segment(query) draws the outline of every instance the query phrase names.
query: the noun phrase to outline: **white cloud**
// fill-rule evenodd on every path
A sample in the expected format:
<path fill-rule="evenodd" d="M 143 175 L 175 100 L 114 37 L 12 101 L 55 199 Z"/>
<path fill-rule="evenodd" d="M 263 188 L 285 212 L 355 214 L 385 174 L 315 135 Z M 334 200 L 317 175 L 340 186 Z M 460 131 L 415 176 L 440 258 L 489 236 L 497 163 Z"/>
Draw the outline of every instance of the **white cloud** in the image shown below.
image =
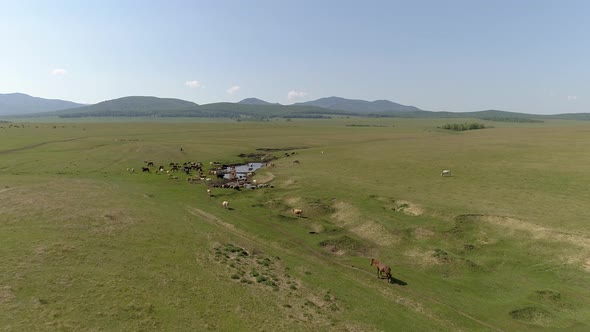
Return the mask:
<path fill-rule="evenodd" d="M 67 71 L 65 69 L 61 68 L 57 68 L 53 70 L 52 70 L 51 74 L 54 75 L 58 76 L 59 75 L 63 75 L 67 74 Z"/>
<path fill-rule="evenodd" d="M 201 82 L 197 81 L 198 80 L 195 80 L 191 81 L 186 81 L 184 85 L 190 88 L 200 88 L 204 87 Z"/>
<path fill-rule="evenodd" d="M 568 101 L 577 100 L 577 96 L 573 95 L 568 95 L 567 98 Z"/>
<path fill-rule="evenodd" d="M 293 90 L 288 92 L 287 97 L 289 101 L 292 101 L 297 99 L 302 98 L 308 95 L 308 93 L 307 92 L 299 91 L 295 91 Z"/>
<path fill-rule="evenodd" d="M 236 86 L 238 85 L 234 86 L 233 86 L 227 89 L 226 91 L 228 94 L 232 94 L 240 90 L 240 86 Z"/>

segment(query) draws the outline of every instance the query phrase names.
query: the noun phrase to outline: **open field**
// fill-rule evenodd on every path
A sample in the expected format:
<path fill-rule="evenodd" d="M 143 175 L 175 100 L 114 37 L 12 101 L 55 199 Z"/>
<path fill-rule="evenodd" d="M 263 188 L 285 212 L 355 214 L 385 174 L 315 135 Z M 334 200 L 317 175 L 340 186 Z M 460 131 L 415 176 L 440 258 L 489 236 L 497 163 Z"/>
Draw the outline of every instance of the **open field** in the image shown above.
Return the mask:
<path fill-rule="evenodd" d="M 548 120 L 542 123 L 506 123 L 467 119 L 340 119 L 257 122 L 163 123 L 29 123 L 17 128 L 0 125 L 0 331 L 156 330 L 174 331 L 231 330 L 441 331 L 456 330 L 530 331 L 563 329 L 585 331 L 590 330 L 590 191 L 590 122 Z M 189 185 L 184 174 L 172 181 L 165 175 L 126 172 L 127 167 L 140 170 L 146 160 L 167 167 L 170 162 L 197 161 L 241 162 L 240 153 L 257 153 L 259 148 L 276 149 L 274 167 L 261 169 L 254 178 L 275 187 L 246 191 L 213 188 L 213 197 L 207 196 L 205 183 Z M 478 121 L 495 128 L 462 132 L 445 131 L 436 127 L 458 121 Z M 392 266 L 393 284 L 379 279 L 369 263 L 372 256 Z M 303 217 L 293 216 L 291 208 L 303 209 Z M 441 177 L 442 169 L 452 169 L 452 177 Z M 229 201 L 231 209 L 221 207 L 223 200 Z M 297 153 L 285 158 L 283 149 Z"/>

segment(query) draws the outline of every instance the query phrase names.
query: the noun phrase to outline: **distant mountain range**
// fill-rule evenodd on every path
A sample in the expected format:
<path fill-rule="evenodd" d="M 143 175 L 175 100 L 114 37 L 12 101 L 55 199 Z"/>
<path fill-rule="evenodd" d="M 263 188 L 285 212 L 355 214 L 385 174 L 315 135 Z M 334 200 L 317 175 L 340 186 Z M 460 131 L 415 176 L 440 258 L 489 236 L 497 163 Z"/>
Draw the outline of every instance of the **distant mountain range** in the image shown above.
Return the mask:
<path fill-rule="evenodd" d="M 326 98 L 322 98 L 312 101 L 293 104 L 295 105 L 314 106 L 334 110 L 341 110 L 362 113 L 396 112 L 408 112 L 423 111 L 416 107 L 403 105 L 386 100 L 378 100 L 370 102 L 371 101 L 349 99 L 338 97 L 328 97 Z"/>
<path fill-rule="evenodd" d="M 201 105 L 180 99 L 151 97 L 147 96 L 131 96 L 105 101 L 92 105 L 86 105 L 60 100 L 44 99 L 18 94 L 0 94 L 0 116 L 35 117 L 132 117 L 146 116 L 161 117 L 218 117 L 223 118 L 265 120 L 272 118 L 326 118 L 338 116 L 387 117 L 414 118 L 475 118 L 487 120 L 519 122 L 532 122 L 548 119 L 590 120 L 590 113 L 582 113 L 547 115 L 540 115 L 492 110 L 459 113 L 426 111 L 413 106 L 408 106 L 385 100 L 367 101 L 334 97 L 322 98 L 317 100 L 289 105 L 267 102 L 257 98 L 248 98 L 236 103 L 221 102 Z"/>
<path fill-rule="evenodd" d="M 0 115 L 5 115 L 20 114 L 18 115 L 52 111 L 61 110 L 84 106 L 86 105 L 58 99 L 47 99 L 35 97 L 26 94 L 18 93 L 11 93 L 9 94 L 0 94 Z"/>

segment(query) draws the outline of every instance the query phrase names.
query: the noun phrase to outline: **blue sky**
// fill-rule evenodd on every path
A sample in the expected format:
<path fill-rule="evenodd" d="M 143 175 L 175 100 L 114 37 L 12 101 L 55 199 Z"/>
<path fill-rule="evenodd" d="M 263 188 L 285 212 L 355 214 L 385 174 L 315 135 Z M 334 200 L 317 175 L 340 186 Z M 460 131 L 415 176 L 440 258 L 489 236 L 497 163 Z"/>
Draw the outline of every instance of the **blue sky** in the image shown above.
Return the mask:
<path fill-rule="evenodd" d="M 272 102 L 289 103 L 331 96 L 372 100 L 385 99 L 430 110 L 468 111 L 495 109 L 532 113 L 590 112 L 590 1 L 311 1 L 25 1 L 0 1 L 0 93 L 21 92 L 46 98 L 56 98 L 89 103 L 131 95 L 148 95 L 186 99 L 200 104 L 221 101 L 238 101 L 247 97 L 256 97 Z"/>

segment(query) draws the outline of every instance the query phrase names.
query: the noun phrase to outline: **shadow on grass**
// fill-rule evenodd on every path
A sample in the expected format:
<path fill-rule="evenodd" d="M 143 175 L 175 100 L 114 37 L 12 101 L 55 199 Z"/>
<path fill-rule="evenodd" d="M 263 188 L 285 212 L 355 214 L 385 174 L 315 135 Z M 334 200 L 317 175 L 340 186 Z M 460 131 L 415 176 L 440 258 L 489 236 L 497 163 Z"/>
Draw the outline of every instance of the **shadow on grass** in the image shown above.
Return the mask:
<path fill-rule="evenodd" d="M 390 281 L 389 282 L 389 283 L 394 284 L 396 284 L 401 286 L 405 286 L 408 284 L 405 281 L 392 277 Z"/>

